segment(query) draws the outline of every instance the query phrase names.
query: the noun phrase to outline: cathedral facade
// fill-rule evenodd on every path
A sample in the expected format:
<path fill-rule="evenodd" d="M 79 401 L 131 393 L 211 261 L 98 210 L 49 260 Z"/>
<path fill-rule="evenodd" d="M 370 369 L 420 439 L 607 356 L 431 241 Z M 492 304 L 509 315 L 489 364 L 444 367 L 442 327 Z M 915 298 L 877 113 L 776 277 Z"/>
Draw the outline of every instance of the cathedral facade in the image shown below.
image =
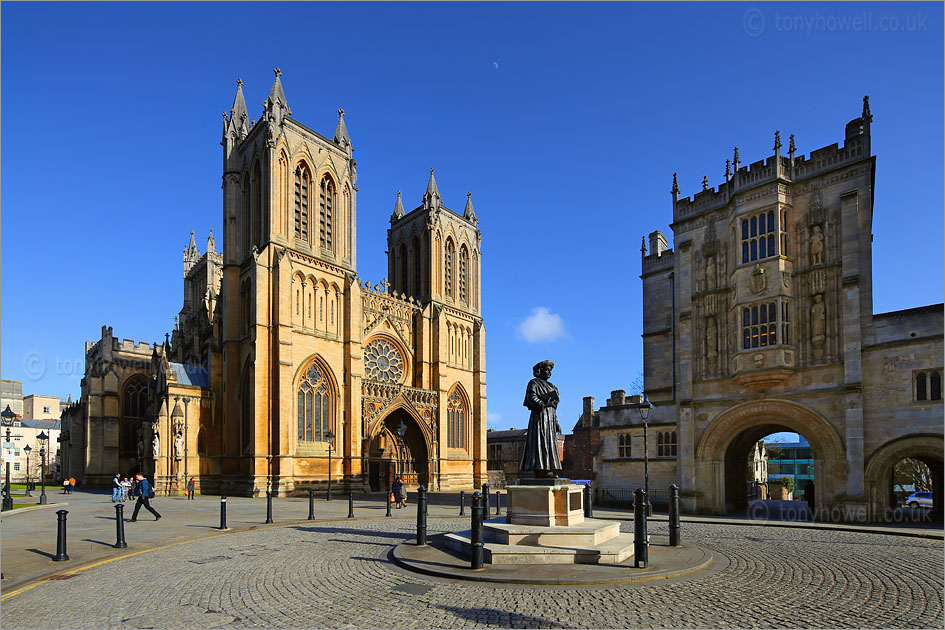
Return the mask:
<path fill-rule="evenodd" d="M 673 249 L 660 231 L 654 231 L 642 246 L 644 391 L 649 401 L 647 459 L 651 489 L 664 493 L 671 482 L 679 485 L 685 509 L 716 514 L 744 509 L 750 484 L 746 460 L 760 438 L 779 431 L 797 432 L 809 440 L 814 456 L 815 503 L 820 519 L 886 519 L 893 504 L 893 466 L 904 458 L 918 459 L 930 467 L 937 513 L 942 511 L 943 431 L 943 308 L 940 304 L 874 315 L 872 295 L 872 227 L 876 159 L 870 148 L 872 114 L 865 98 L 861 116 L 846 124 L 844 142 L 817 149 L 808 156 L 797 155 L 792 134 L 786 152 L 776 132 L 772 157 L 740 167 L 738 149 L 726 164 L 725 181 L 712 189 L 704 178 L 702 191 L 681 199 L 675 174 L 672 189 Z M 600 445 L 593 464 L 599 488 L 644 485 L 643 400 L 617 390 L 599 411 L 588 398 L 577 429 L 599 432 Z"/>
<path fill-rule="evenodd" d="M 212 231 L 202 255 L 192 235 L 184 254 L 184 301 L 172 334 L 154 346 L 116 340 L 107 326 L 100 341 L 86 346 L 87 361 L 81 399 L 63 414 L 70 431 L 73 474 L 91 485 L 104 485 L 115 472 L 140 471 L 153 476 L 160 491 L 178 493 L 191 475 L 201 492 L 252 495 L 269 490 L 280 495 L 333 483 L 356 490 L 384 490 L 395 472 L 403 472 L 408 485 L 425 485 L 432 489 L 467 488 L 486 482 L 485 331 L 481 314 L 481 233 L 469 193 L 462 214 L 443 205 L 432 169 L 421 204 L 407 213 L 398 191 L 388 233 L 388 278 L 376 285 L 360 280 L 356 268 L 357 168 L 342 109 L 333 138 L 325 137 L 292 118 L 278 70 L 260 120 L 249 120 L 241 80 L 223 130 L 223 249 L 218 252 Z"/>

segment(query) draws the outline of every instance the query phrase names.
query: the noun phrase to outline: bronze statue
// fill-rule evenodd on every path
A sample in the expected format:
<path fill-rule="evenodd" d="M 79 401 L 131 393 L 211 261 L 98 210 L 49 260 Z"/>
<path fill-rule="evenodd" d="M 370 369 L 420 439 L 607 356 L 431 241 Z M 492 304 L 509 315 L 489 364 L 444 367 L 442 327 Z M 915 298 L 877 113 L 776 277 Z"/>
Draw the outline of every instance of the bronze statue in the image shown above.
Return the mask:
<path fill-rule="evenodd" d="M 536 478 L 554 478 L 562 468 L 557 446 L 557 434 L 561 432 L 555 411 L 559 401 L 559 390 L 549 381 L 554 365 L 553 361 L 547 360 L 536 364 L 533 368 L 534 378 L 530 380 L 527 386 L 524 404 L 530 411 L 525 447 L 520 467 L 521 471 L 533 471 Z"/>

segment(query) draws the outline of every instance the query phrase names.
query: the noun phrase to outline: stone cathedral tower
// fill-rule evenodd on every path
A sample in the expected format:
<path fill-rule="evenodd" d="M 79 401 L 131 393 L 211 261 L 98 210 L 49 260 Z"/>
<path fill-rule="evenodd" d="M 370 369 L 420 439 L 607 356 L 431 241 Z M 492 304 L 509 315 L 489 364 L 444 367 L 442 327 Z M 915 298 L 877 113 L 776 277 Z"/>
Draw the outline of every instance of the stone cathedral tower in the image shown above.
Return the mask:
<path fill-rule="evenodd" d="M 468 487 L 485 481 L 484 331 L 480 314 L 479 277 L 480 235 L 470 201 L 463 217 L 443 207 L 432 175 L 422 206 L 408 215 L 392 218 L 390 265 L 394 283 L 364 284 L 356 276 L 357 171 L 342 109 L 333 138 L 323 136 L 292 118 L 278 69 L 259 121 L 249 121 L 241 81 L 224 127 L 222 314 L 220 385 L 212 430 L 207 434 L 207 473 L 233 492 L 254 493 L 269 489 L 282 493 L 327 482 L 331 455 L 331 479 L 345 487 L 384 489 L 397 466 L 409 483 L 440 487 Z"/>

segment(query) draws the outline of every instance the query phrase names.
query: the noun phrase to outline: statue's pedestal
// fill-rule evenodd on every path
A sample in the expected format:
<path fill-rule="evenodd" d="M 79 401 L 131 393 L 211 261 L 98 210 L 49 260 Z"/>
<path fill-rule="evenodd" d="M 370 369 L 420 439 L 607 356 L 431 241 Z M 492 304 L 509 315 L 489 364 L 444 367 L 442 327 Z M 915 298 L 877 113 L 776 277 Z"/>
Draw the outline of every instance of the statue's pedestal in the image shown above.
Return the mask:
<path fill-rule="evenodd" d="M 518 485 L 507 486 L 507 522 L 512 524 L 550 527 L 577 525 L 584 522 L 583 486 L 573 484 L 567 479 L 558 478 L 554 479 L 522 479 Z"/>

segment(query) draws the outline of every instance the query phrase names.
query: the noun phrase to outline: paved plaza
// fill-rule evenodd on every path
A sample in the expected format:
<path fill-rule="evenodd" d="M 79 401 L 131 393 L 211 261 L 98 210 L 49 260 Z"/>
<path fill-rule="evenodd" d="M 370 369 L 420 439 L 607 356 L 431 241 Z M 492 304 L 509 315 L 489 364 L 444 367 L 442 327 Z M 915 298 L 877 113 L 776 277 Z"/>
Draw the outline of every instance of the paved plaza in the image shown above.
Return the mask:
<path fill-rule="evenodd" d="M 684 577 L 654 582 L 601 586 L 513 586 L 428 577 L 397 567 L 390 558 L 392 548 L 415 537 L 414 510 L 394 512 L 400 518 L 384 519 L 382 507 L 358 499 L 355 519 L 346 519 L 347 501 L 317 502 L 316 521 L 307 521 L 307 500 L 277 499 L 276 525 L 263 526 L 265 501 L 233 498 L 231 532 L 215 531 L 219 502 L 210 496 L 189 503 L 180 498 L 157 499 L 155 505 L 165 518 L 155 523 L 149 515 L 126 525 L 129 548 L 115 551 L 105 545 L 114 541 L 111 503 L 106 496 L 77 494 L 59 498 L 70 501 L 70 562 L 57 566 L 41 554 L 55 551 L 55 527 L 35 531 L 33 550 L 14 554 L 27 530 L 56 517 L 50 509 L 3 517 L 4 588 L 0 623 L 4 628 L 389 627 L 536 627 L 551 628 L 702 627 L 943 627 L 943 548 L 941 536 L 916 530 L 917 536 L 715 522 L 683 522 L 684 541 L 710 551 L 716 558 L 709 568 Z M 452 505 L 432 505 L 429 533 L 468 528 L 469 518 L 458 518 Z M 668 532 L 665 517 L 650 523 L 653 545 L 666 544 Z M 632 521 L 624 521 L 623 530 L 632 531 Z M 60 572 L 36 577 L 40 570 Z"/>

